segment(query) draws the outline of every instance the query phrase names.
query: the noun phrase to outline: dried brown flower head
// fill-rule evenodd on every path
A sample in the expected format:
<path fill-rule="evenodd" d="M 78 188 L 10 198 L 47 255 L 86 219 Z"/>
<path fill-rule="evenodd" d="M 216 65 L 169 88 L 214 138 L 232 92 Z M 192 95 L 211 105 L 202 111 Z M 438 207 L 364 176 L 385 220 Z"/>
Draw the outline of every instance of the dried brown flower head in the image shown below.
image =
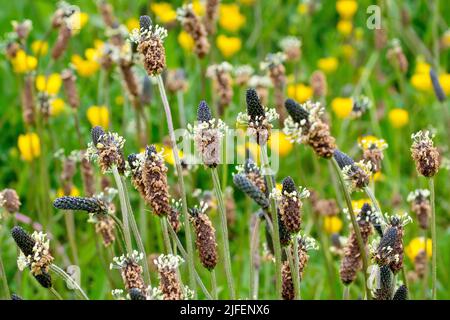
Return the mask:
<path fill-rule="evenodd" d="M 184 261 L 181 257 L 172 255 L 160 255 L 154 262 L 157 267 L 159 273 L 160 279 L 160 283 L 159 288 L 163 295 L 163 300 L 183 300 L 186 298 L 185 291 L 180 282 L 177 275 L 177 271 L 176 271 L 180 264 Z"/>
<path fill-rule="evenodd" d="M 280 123 L 282 123 L 286 117 L 286 110 L 283 108 L 285 96 L 286 75 L 286 71 L 283 63 L 286 58 L 285 54 L 279 52 L 275 54 L 269 54 L 261 65 L 263 70 L 267 70 L 270 78 L 272 82 L 274 89 L 275 101 L 277 113 L 279 114 Z"/>
<path fill-rule="evenodd" d="M 218 15 L 219 6 L 220 0 L 208 0 L 206 1 L 205 10 L 205 15 L 203 19 L 203 22 L 206 30 L 209 35 L 211 35 L 215 33 L 216 29 L 216 22 Z"/>
<path fill-rule="evenodd" d="M 35 119 L 35 113 L 34 88 L 34 84 L 32 75 L 26 75 L 24 82 L 24 86 L 22 90 L 21 96 L 22 102 L 22 113 L 25 124 L 30 125 L 34 123 Z"/>
<path fill-rule="evenodd" d="M 207 32 L 199 17 L 195 13 L 193 9 L 191 4 L 187 4 L 177 10 L 177 18 L 181 23 L 184 30 L 193 38 L 194 42 L 194 51 L 200 59 L 206 56 L 210 49 L 210 45 L 207 36 Z"/>
<path fill-rule="evenodd" d="M 431 215 L 431 205 L 429 200 L 430 192 L 429 190 L 417 189 L 409 194 L 407 199 L 411 204 L 411 210 L 416 214 L 419 224 L 422 229 L 427 230 L 429 225 L 429 218 Z"/>
<path fill-rule="evenodd" d="M 66 50 L 70 39 L 72 34 L 72 31 L 70 27 L 65 24 L 64 24 L 60 26 L 58 36 L 54 46 L 51 54 L 53 59 L 55 60 L 59 59 Z"/>
<path fill-rule="evenodd" d="M 419 131 L 411 136 L 413 143 L 411 149 L 412 157 L 416 164 L 416 168 L 418 172 L 422 175 L 426 177 L 432 177 L 438 172 L 440 164 L 440 157 L 438 149 L 434 145 L 432 138 L 433 138 L 429 131 Z"/>
<path fill-rule="evenodd" d="M 388 50 L 387 54 L 387 58 L 394 67 L 399 69 L 401 73 L 406 73 L 408 70 L 408 61 L 404 53 L 400 44 L 399 40 L 395 39 L 394 39 L 392 43 L 392 47 Z"/>
<path fill-rule="evenodd" d="M 177 69 L 173 70 L 169 70 L 167 71 L 166 80 L 165 82 L 169 91 L 173 93 L 180 92 L 178 91 L 184 92 L 186 91 L 188 87 L 188 83 L 186 79 L 186 75 L 183 69 Z"/>
<path fill-rule="evenodd" d="M 120 270 L 125 287 L 128 291 L 134 288 L 139 289 L 145 295 L 146 287 L 142 276 L 143 268 L 139 265 L 139 261 L 141 261 L 144 257 L 142 253 L 138 253 L 137 251 L 133 251 L 132 253 L 118 257 L 113 257 L 113 262 L 110 266 L 110 269 L 118 269 Z"/>
<path fill-rule="evenodd" d="M 282 183 L 282 189 L 280 197 L 280 216 L 287 230 L 291 233 L 296 233 L 300 231 L 301 225 L 301 209 L 303 205 L 301 199 L 305 197 L 309 196 L 309 192 L 305 189 L 299 191 L 291 177 L 286 177 Z"/>
<path fill-rule="evenodd" d="M 327 84 L 327 80 L 325 75 L 323 71 L 319 70 L 315 70 L 312 74 L 310 78 L 310 84 L 313 90 L 315 98 L 316 97 L 326 97 L 328 88 Z"/>
<path fill-rule="evenodd" d="M 190 220 L 194 227 L 196 238 L 196 245 L 199 252 L 200 260 L 203 266 L 209 270 L 214 269 L 218 261 L 217 240 L 216 242 L 215 230 L 208 216 L 204 212 L 203 208 L 196 208 L 196 207 L 189 210 Z"/>
<path fill-rule="evenodd" d="M 18 212 L 19 208 L 20 208 L 21 204 L 19 197 L 14 189 L 7 189 L 9 188 L 2 190 L 0 193 L 0 207 L 2 207 L 6 209 L 10 214 Z"/>
<path fill-rule="evenodd" d="M 81 154 L 81 160 L 80 165 L 82 180 L 83 180 L 84 192 L 85 196 L 90 197 L 92 197 L 95 193 L 95 183 L 94 170 L 92 165 L 89 161 L 86 156 L 86 151 L 82 151 Z"/>
<path fill-rule="evenodd" d="M 104 246 L 109 247 L 115 240 L 115 223 L 113 219 L 108 215 L 99 215 L 96 217 L 97 221 L 95 225 L 95 231 L 102 236 Z"/>
<path fill-rule="evenodd" d="M 218 96 L 219 115 L 223 115 L 225 108 L 231 103 L 233 96 L 233 92 L 231 75 L 232 67 L 228 62 L 223 62 L 216 65 L 209 66 L 207 70 L 206 75 L 212 79 L 213 81 L 214 92 L 216 92 Z"/>
<path fill-rule="evenodd" d="M 78 92 L 76 85 L 76 77 L 73 72 L 73 71 L 69 69 L 62 70 L 61 77 L 63 81 L 63 82 L 65 93 L 66 96 L 70 106 L 75 109 L 79 107 L 80 103 Z"/>
<path fill-rule="evenodd" d="M 100 126 L 95 126 L 91 131 L 92 139 L 92 143 L 90 143 L 88 150 L 88 157 L 97 159 L 97 160 L 103 172 L 107 172 L 111 170 L 113 166 L 117 167 L 120 174 L 124 174 L 125 170 L 125 161 L 123 153 L 123 148 L 125 141 L 125 139 L 116 133 L 109 132 L 105 132 Z"/>

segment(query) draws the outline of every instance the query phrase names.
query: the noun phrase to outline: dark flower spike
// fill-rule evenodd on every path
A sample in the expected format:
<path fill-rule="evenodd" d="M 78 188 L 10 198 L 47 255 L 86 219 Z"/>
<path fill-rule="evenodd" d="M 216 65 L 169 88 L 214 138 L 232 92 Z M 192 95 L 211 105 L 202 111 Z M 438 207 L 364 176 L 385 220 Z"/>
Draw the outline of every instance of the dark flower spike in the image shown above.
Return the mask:
<path fill-rule="evenodd" d="M 380 237 L 384 236 L 383 235 L 382 227 L 380 221 L 377 216 L 372 210 L 372 208 L 370 204 L 366 203 L 365 202 L 361 208 L 360 215 L 360 216 L 365 219 L 369 218 L 369 220 Z"/>
<path fill-rule="evenodd" d="M 11 300 L 23 300 L 23 298 L 18 295 L 17 295 L 13 293 L 12 295 L 11 293 Z"/>
<path fill-rule="evenodd" d="M 107 212 L 107 206 L 102 200 L 95 198 L 77 197 L 69 196 L 65 196 L 56 199 L 53 203 L 54 207 L 58 209 L 67 210 L 79 210 L 89 212 L 87 213 L 106 214 Z"/>
<path fill-rule="evenodd" d="M 386 231 L 381 239 L 379 244 L 379 248 L 382 248 L 393 247 L 397 239 L 397 229 L 394 227 L 389 227 Z"/>
<path fill-rule="evenodd" d="M 153 145 L 151 145 L 146 147 L 146 156 L 150 158 L 154 155 L 157 154 L 157 151 L 155 146 Z"/>
<path fill-rule="evenodd" d="M 146 31 L 151 30 L 152 22 L 151 18 L 149 16 L 145 15 L 141 16 L 140 17 L 139 22 L 140 26 L 140 30 L 142 31 Z"/>
<path fill-rule="evenodd" d="M 211 112 L 209 107 L 205 101 L 201 101 L 198 107 L 197 114 L 197 120 L 200 122 L 208 122 L 213 119 L 212 118 Z"/>
<path fill-rule="evenodd" d="M 405 285 L 401 285 L 397 290 L 394 295 L 394 296 L 392 300 L 408 300 L 408 290 L 406 286 Z"/>
<path fill-rule="evenodd" d="M 146 300 L 146 296 L 144 295 L 140 289 L 136 288 L 131 288 L 129 291 L 129 295 L 131 300 Z"/>
<path fill-rule="evenodd" d="M 101 136 L 105 134 L 105 132 L 101 126 L 95 126 L 91 131 L 92 143 L 93 141 L 94 145 L 95 147 L 98 143 Z"/>
<path fill-rule="evenodd" d="M 392 299 L 393 291 L 393 275 L 391 271 L 389 266 L 383 266 L 381 267 L 380 268 L 380 287 L 376 289 L 375 294 L 375 299 L 378 300 L 390 300 Z"/>
<path fill-rule="evenodd" d="M 283 193 L 286 192 L 290 193 L 296 191 L 297 189 L 293 180 L 290 176 L 287 176 L 282 182 L 282 191 Z"/>
<path fill-rule="evenodd" d="M 294 122 L 299 123 L 303 120 L 308 121 L 309 114 L 308 111 L 301 107 L 297 102 L 292 99 L 289 98 L 285 100 L 285 107 L 290 115 L 294 121 Z"/>
<path fill-rule="evenodd" d="M 255 172 L 259 173 L 260 171 L 259 167 L 256 164 L 250 157 L 247 157 L 244 164 L 244 172 L 247 174 L 251 172 Z"/>
<path fill-rule="evenodd" d="M 194 208 L 190 208 L 189 207 L 188 212 L 191 216 L 195 218 L 196 216 L 197 218 L 200 213 L 200 210 L 196 207 L 192 207 Z"/>
<path fill-rule="evenodd" d="M 42 287 L 47 288 L 51 288 L 52 286 L 52 279 L 50 275 L 51 274 L 45 273 L 47 272 L 42 272 L 42 273 L 37 275 L 33 275 Z"/>
<path fill-rule="evenodd" d="M 133 153 L 131 154 L 127 157 L 127 162 L 128 160 L 129 165 L 132 170 L 136 168 L 135 166 L 135 162 L 137 159 L 137 155 Z"/>
<path fill-rule="evenodd" d="M 446 96 L 440 83 L 437 75 L 434 69 L 430 69 L 430 76 L 432 84 L 435 94 L 437 98 L 440 102 L 444 102 L 446 100 Z"/>
<path fill-rule="evenodd" d="M 256 91 L 254 88 L 248 88 L 246 92 L 247 114 L 249 115 L 251 119 L 264 118 L 265 116 L 265 111 L 262 105 L 261 104 L 260 100 Z"/>
<path fill-rule="evenodd" d="M 11 234 L 14 240 L 19 248 L 24 254 L 26 256 L 33 255 L 33 248 L 35 244 L 35 240 L 22 228 L 20 226 L 16 226 L 11 229 Z"/>
<path fill-rule="evenodd" d="M 268 208 L 269 206 L 269 202 L 266 196 L 251 182 L 248 178 L 241 174 L 236 174 L 233 178 L 233 182 L 237 187 L 251 198 L 259 205 L 264 209 Z"/>
<path fill-rule="evenodd" d="M 337 162 L 341 170 L 345 167 L 354 165 L 354 160 L 350 157 L 344 153 L 336 149 L 334 152 L 333 156 L 334 158 Z"/>

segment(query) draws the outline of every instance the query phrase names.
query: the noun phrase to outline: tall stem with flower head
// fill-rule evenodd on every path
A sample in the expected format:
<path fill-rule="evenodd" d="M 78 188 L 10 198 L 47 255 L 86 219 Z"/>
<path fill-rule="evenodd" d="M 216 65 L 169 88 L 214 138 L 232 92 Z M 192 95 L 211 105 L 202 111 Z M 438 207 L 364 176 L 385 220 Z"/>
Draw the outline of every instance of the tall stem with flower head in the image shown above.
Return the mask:
<path fill-rule="evenodd" d="M 51 270 L 64 280 L 72 287 L 81 298 L 85 300 L 89 300 L 88 296 L 86 294 L 76 281 L 63 270 L 55 264 L 51 264 L 50 266 L 50 270 Z"/>
<path fill-rule="evenodd" d="M 437 273 L 437 258 L 436 227 L 435 204 L 435 194 L 434 181 L 434 177 L 430 177 L 428 180 L 430 192 L 431 217 L 431 226 L 432 248 L 432 264 L 431 268 L 432 278 L 432 299 L 436 301 L 436 295 Z M 426 244 L 426 238 L 425 241 Z"/>

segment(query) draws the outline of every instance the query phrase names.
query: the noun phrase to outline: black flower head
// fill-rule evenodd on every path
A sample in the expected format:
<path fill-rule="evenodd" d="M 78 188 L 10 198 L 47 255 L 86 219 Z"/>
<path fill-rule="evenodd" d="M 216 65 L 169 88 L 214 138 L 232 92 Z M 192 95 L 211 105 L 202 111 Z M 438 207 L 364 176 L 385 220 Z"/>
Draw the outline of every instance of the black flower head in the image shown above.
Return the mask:
<path fill-rule="evenodd" d="M 67 210 L 78 210 L 85 211 L 89 213 L 103 214 L 107 213 L 107 206 L 102 200 L 92 197 L 93 198 L 82 197 L 64 196 L 56 199 L 53 203 L 54 207 L 58 209 Z"/>
<path fill-rule="evenodd" d="M 299 123 L 303 120 L 307 122 L 308 122 L 309 113 L 295 101 L 289 98 L 285 100 L 285 107 L 292 118 L 294 122 Z"/>
<path fill-rule="evenodd" d="M 94 145 L 97 145 L 101 136 L 105 134 L 105 132 L 101 126 L 95 126 L 91 131 L 92 143 L 93 141 Z"/>
<path fill-rule="evenodd" d="M 141 33 L 143 31 L 149 31 L 151 30 L 152 22 L 151 18 L 149 16 L 145 15 L 142 16 L 141 15 L 139 20 L 140 26 Z"/>
<path fill-rule="evenodd" d="M 52 286 L 52 279 L 49 273 L 43 271 L 41 274 L 34 275 L 35 278 L 39 283 L 42 287 L 47 288 L 51 288 Z"/>
<path fill-rule="evenodd" d="M 261 104 L 260 100 L 256 91 L 254 88 L 248 88 L 246 92 L 247 113 L 250 117 L 252 120 L 257 119 L 261 119 L 265 117 L 265 112 L 263 107 Z"/>
<path fill-rule="evenodd" d="M 401 285 L 397 290 L 394 295 L 393 300 L 408 300 L 408 290 L 406 286 L 405 285 Z"/>
<path fill-rule="evenodd" d="M 439 101 L 442 102 L 446 100 L 446 96 L 440 83 L 436 73 L 434 70 L 435 69 L 430 69 L 430 76 L 433 88 L 436 96 Z"/>
<path fill-rule="evenodd" d="M 237 188 L 238 188 L 246 194 L 251 198 L 259 205 L 263 208 L 268 208 L 269 206 L 269 202 L 266 196 L 244 175 L 242 174 L 237 174 L 233 176 L 233 181 Z"/>
<path fill-rule="evenodd" d="M 129 165 L 132 170 L 136 168 L 135 165 L 135 163 L 137 159 L 137 155 L 133 153 L 131 154 L 127 157 L 127 162 L 128 160 Z"/>
<path fill-rule="evenodd" d="M 131 300 L 146 300 L 146 297 L 139 288 L 131 288 L 129 291 L 129 295 Z"/>
<path fill-rule="evenodd" d="M 379 246 L 380 250 L 382 248 L 386 248 L 390 247 L 393 248 L 396 242 L 397 238 L 397 229 L 394 227 L 389 227 L 385 232 L 383 236 L 380 241 Z"/>
<path fill-rule="evenodd" d="M 379 288 L 376 289 L 375 294 L 375 298 L 378 300 L 391 300 L 393 292 L 393 275 L 391 271 L 389 266 L 381 266 L 380 269 L 380 281 Z"/>
<path fill-rule="evenodd" d="M 244 172 L 248 174 L 248 173 L 253 172 L 258 172 L 258 174 L 260 170 L 259 169 L 255 162 L 249 157 L 247 157 L 244 164 Z M 248 150 L 247 148 L 246 151 Z"/>
<path fill-rule="evenodd" d="M 369 218 L 369 220 L 381 238 L 383 236 L 382 227 L 380 221 L 377 216 L 377 215 L 373 213 L 371 205 L 365 202 L 361 208 L 360 215 L 363 219 Z"/>
<path fill-rule="evenodd" d="M 11 229 L 11 234 L 14 240 L 19 248 L 24 254 L 26 256 L 32 255 L 33 253 L 33 248 L 35 244 L 35 240 L 22 228 L 20 226 L 16 226 Z"/>
<path fill-rule="evenodd" d="M 336 161 L 341 169 L 341 171 L 344 167 L 349 166 L 353 166 L 354 164 L 354 160 L 350 157 L 344 153 L 336 149 L 334 152 L 333 156 Z"/>
<path fill-rule="evenodd" d="M 147 158 L 151 158 L 158 153 L 157 152 L 155 145 L 151 145 L 146 147 L 146 156 Z"/>
<path fill-rule="evenodd" d="M 285 193 L 283 192 L 291 193 L 297 190 L 297 189 L 293 180 L 290 176 L 287 176 L 282 182 L 282 192 Z"/>
<path fill-rule="evenodd" d="M 200 122 L 208 122 L 213 119 L 212 118 L 211 112 L 209 107 L 206 102 L 202 100 L 199 105 L 198 107 L 197 114 L 197 120 Z"/>

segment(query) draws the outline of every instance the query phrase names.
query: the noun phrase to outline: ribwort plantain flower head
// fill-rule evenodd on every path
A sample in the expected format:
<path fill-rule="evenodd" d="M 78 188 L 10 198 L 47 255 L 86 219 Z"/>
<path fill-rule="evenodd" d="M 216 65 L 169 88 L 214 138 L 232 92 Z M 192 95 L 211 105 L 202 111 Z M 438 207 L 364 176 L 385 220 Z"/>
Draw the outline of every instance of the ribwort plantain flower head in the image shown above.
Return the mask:
<path fill-rule="evenodd" d="M 418 172 L 422 175 L 426 177 L 432 177 L 438 172 L 440 165 L 440 157 L 439 153 L 437 149 L 434 145 L 433 140 L 434 135 L 427 131 L 420 131 L 411 135 L 413 142 L 411 148 L 412 157 L 416 164 L 416 168 Z"/>
<path fill-rule="evenodd" d="M 426 189 L 418 189 L 409 193 L 408 198 L 407 196 L 407 201 L 411 203 L 411 210 L 416 214 L 419 224 L 422 229 L 427 230 L 429 225 L 429 218 L 431 215 L 431 205 L 429 199 L 430 191 Z"/>
<path fill-rule="evenodd" d="M 356 162 L 350 157 L 344 153 L 338 150 L 335 150 L 333 156 L 342 171 L 343 176 L 349 190 L 350 191 L 361 189 L 367 186 L 369 182 L 372 171 L 372 166 L 370 162 L 364 162 L 364 160 Z"/>
<path fill-rule="evenodd" d="M 249 179 L 243 174 L 239 173 L 233 175 L 233 181 L 235 186 L 243 192 L 258 204 L 261 208 L 265 209 L 269 207 L 269 201 L 263 192 Z"/>
<path fill-rule="evenodd" d="M 6 209 L 10 214 L 15 213 L 19 210 L 21 203 L 16 191 L 13 189 L 5 189 L 1 191 L 0 192 L 0 207 L 2 207 Z"/>
<path fill-rule="evenodd" d="M 108 205 L 102 199 L 95 197 L 80 197 L 68 196 L 64 196 L 54 200 L 53 205 L 55 208 L 65 210 L 76 210 L 85 211 L 89 213 L 100 214 L 108 214 Z"/>

